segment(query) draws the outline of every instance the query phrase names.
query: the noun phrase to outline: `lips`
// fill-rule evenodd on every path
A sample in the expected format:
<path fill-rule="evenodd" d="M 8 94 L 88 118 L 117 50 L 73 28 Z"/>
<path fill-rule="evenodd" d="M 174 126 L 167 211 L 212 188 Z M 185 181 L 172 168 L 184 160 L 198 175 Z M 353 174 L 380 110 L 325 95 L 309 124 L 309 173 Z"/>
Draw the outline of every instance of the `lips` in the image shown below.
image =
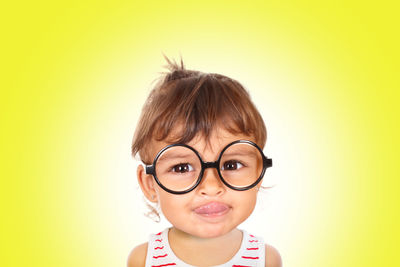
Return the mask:
<path fill-rule="evenodd" d="M 209 217 L 213 217 L 222 215 L 229 211 L 229 206 L 223 203 L 217 202 L 211 202 L 206 204 L 205 204 L 198 207 L 194 209 L 194 212 L 199 215 Z"/>

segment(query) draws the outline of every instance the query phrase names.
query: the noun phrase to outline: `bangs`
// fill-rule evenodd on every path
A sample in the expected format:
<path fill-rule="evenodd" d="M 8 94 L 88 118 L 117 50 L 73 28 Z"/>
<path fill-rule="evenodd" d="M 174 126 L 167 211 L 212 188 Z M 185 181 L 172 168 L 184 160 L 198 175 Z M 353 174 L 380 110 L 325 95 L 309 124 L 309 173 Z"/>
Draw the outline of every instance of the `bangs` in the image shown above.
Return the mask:
<path fill-rule="evenodd" d="M 160 107 L 159 117 L 154 123 L 153 127 L 154 131 L 153 138 L 159 141 L 164 140 L 174 143 L 189 143 L 195 136 L 200 135 L 208 139 L 212 130 L 218 126 L 223 127 L 233 134 L 242 133 L 246 135 L 253 136 L 261 147 L 264 145 L 262 131 L 257 131 L 257 128 L 261 128 L 260 123 L 264 124 L 256 109 L 250 101 L 243 101 L 250 98 L 244 88 L 238 88 L 238 84 L 231 80 L 224 78 L 222 81 L 213 75 L 201 75 L 203 76 L 179 80 L 170 86 L 175 87 L 176 94 L 167 94 L 163 101 L 164 105 Z"/>
<path fill-rule="evenodd" d="M 132 144 L 132 153 L 134 157 L 138 153 L 143 162 L 148 161 L 145 148 L 153 140 L 186 144 L 199 135 L 208 140 L 212 131 L 218 127 L 222 127 L 233 134 L 242 134 L 254 137 L 256 144 L 263 148 L 266 141 L 266 129 L 263 119 L 252 102 L 248 93 L 239 82 L 219 74 L 209 73 L 180 69 L 172 72 L 165 76 L 155 87 L 150 94 L 143 108 L 142 113 Z"/>

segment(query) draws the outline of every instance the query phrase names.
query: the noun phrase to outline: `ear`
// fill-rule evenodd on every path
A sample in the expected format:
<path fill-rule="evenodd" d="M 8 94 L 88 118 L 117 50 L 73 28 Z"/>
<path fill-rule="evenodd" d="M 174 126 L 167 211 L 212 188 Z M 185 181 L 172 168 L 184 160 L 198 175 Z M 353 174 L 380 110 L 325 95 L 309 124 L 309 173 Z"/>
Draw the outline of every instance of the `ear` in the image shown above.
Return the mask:
<path fill-rule="evenodd" d="M 138 182 L 142 191 L 145 196 L 150 202 L 157 203 L 157 193 L 154 187 L 155 186 L 155 182 L 153 176 L 151 175 L 146 174 L 145 171 L 144 167 L 140 164 L 137 169 L 137 176 Z"/>

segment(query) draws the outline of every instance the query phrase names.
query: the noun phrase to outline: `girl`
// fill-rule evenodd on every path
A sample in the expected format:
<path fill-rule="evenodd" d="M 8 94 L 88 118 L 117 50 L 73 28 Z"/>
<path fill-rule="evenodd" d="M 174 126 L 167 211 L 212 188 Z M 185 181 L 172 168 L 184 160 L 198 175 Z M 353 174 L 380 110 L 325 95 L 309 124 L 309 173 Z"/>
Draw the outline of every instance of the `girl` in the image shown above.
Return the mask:
<path fill-rule="evenodd" d="M 186 70 L 181 59 L 180 66 L 166 58 L 170 72 L 166 73 L 151 92 L 144 106 L 132 143 L 132 155 L 139 154 L 143 165 L 138 166 L 137 173 L 138 182 L 147 200 L 159 208 L 172 227 L 150 236 L 149 241 L 134 248 L 128 258 L 128 267 L 147 266 L 259 266 L 278 267 L 282 265 L 280 256 L 276 249 L 264 243 L 262 238 L 253 235 L 244 230 L 240 230 L 236 227 L 248 218 L 254 209 L 261 182 L 267 168 L 272 166 L 272 160 L 266 157 L 262 151 L 266 141 L 266 129 L 261 116 L 250 99 L 249 95 L 240 83 L 223 75 Z M 157 209 L 153 206 L 152 211 L 157 215 Z"/>

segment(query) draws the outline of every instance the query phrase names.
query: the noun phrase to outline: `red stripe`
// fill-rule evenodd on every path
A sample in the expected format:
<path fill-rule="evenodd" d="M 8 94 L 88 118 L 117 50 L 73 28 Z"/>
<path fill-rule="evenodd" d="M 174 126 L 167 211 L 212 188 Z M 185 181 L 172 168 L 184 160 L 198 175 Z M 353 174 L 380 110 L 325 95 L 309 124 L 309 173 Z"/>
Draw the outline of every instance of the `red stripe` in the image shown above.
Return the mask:
<path fill-rule="evenodd" d="M 232 265 L 232 267 L 251 267 L 251 266 L 237 265 Z"/>
<path fill-rule="evenodd" d="M 162 242 L 162 239 L 157 239 L 154 241 L 161 242 Z"/>
<path fill-rule="evenodd" d="M 153 256 L 154 259 L 163 258 L 161 257 L 165 257 L 169 254 L 164 254 L 166 255 Z"/>
<path fill-rule="evenodd" d="M 251 235 L 249 236 L 254 238 L 256 236 L 253 235 Z"/>
<path fill-rule="evenodd" d="M 168 266 L 177 265 L 174 263 L 167 263 L 169 264 L 157 265 L 152 265 L 152 267 L 161 267 Z"/>
<path fill-rule="evenodd" d="M 155 250 L 159 249 L 163 249 L 165 247 L 163 246 L 161 247 L 155 247 Z"/>
<path fill-rule="evenodd" d="M 259 259 L 259 257 L 254 257 L 242 256 L 242 258 L 247 259 Z"/>
<path fill-rule="evenodd" d="M 260 248 L 257 247 L 255 248 L 245 248 L 248 250 L 258 250 Z"/>
<path fill-rule="evenodd" d="M 155 235 L 161 235 L 162 232 L 160 232 Z"/>
<path fill-rule="evenodd" d="M 249 242 L 258 242 L 258 240 L 249 240 Z"/>

